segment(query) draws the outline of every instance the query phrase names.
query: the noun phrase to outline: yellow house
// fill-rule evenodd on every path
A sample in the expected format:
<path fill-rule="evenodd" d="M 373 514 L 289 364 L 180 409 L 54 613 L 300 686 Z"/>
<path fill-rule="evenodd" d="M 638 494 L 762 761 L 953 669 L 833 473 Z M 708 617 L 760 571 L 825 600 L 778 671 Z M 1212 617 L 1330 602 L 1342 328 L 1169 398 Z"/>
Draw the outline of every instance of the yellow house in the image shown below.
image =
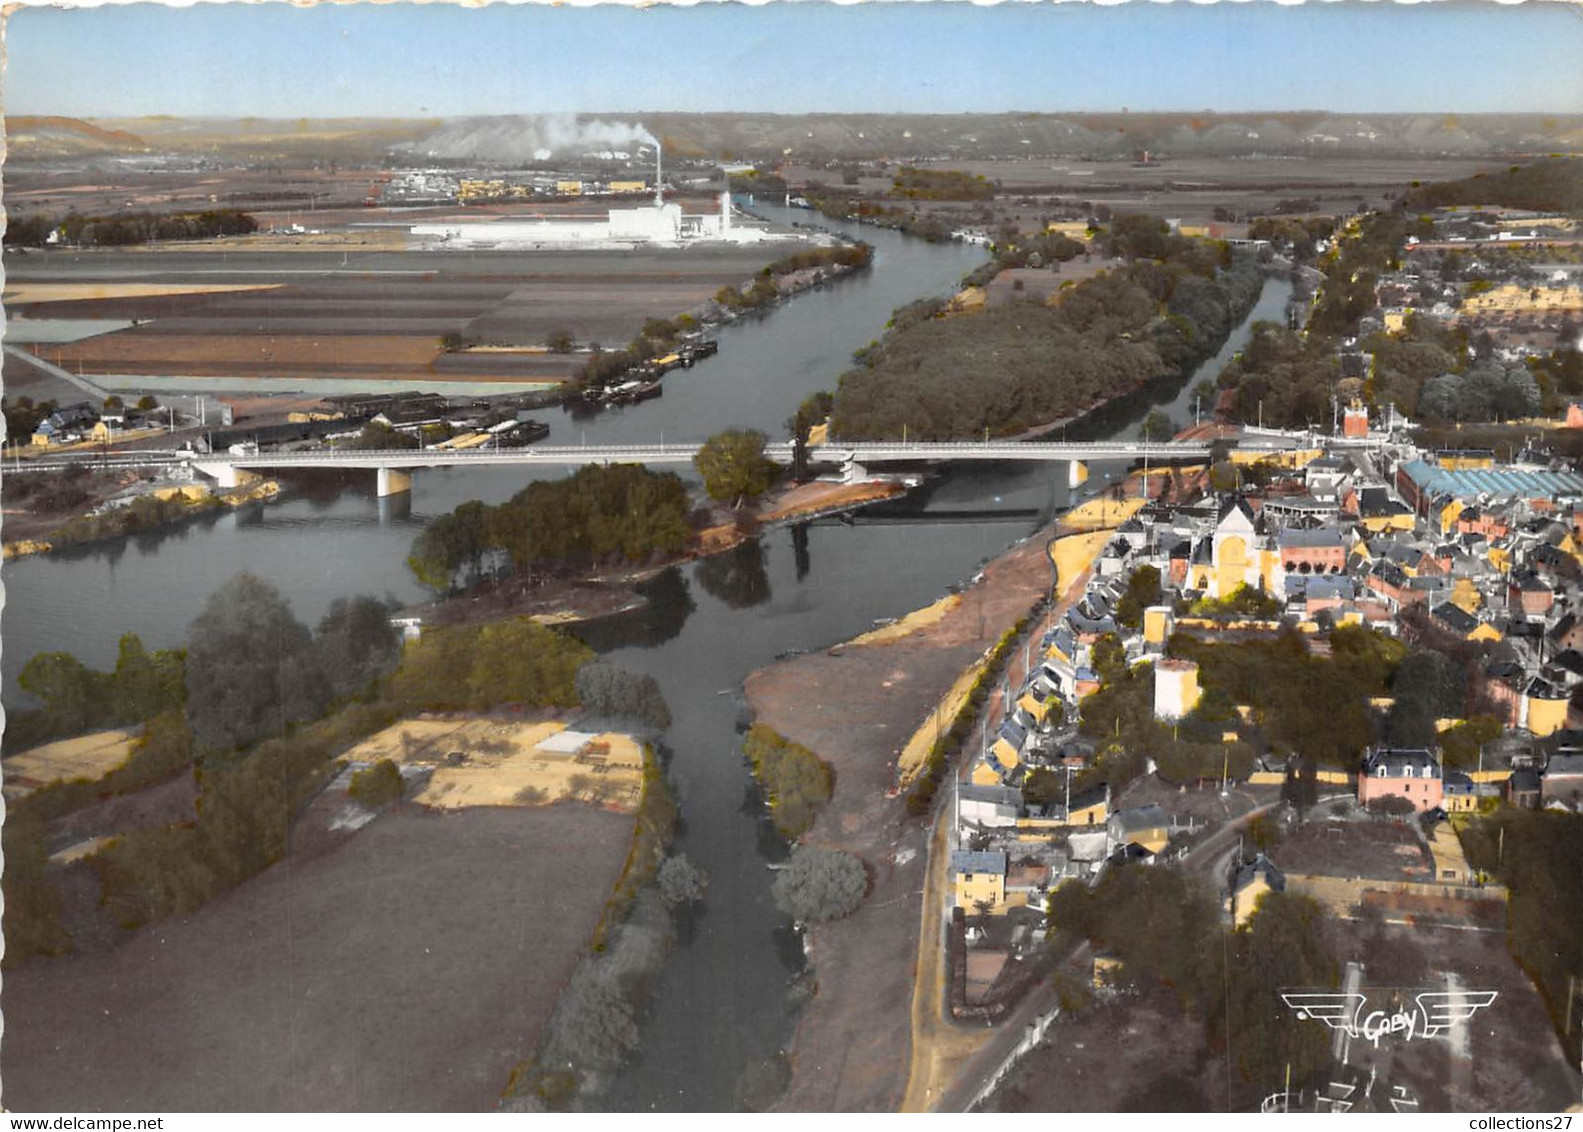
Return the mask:
<path fill-rule="evenodd" d="M 1041 682 L 1035 681 L 1027 685 L 1016 704 L 1039 724 L 1047 718 L 1052 707 L 1059 702 L 1057 695 Z"/>
<path fill-rule="evenodd" d="M 643 193 L 647 187 L 646 182 L 641 180 L 614 180 L 609 183 L 609 192 L 614 193 Z"/>
<path fill-rule="evenodd" d="M 951 870 L 954 875 L 954 894 L 956 906 L 972 910 L 981 908 L 989 912 L 1004 907 L 1006 895 L 1007 855 L 1002 851 L 980 851 L 956 850 L 951 855 Z"/>
<path fill-rule="evenodd" d="M 1228 903 L 1234 927 L 1241 927 L 1253 914 L 1261 897 L 1268 892 L 1283 892 L 1285 887 L 1285 878 L 1281 871 L 1261 853 L 1252 862 L 1242 866 L 1236 873 Z"/>
<path fill-rule="evenodd" d="M 1476 793 L 1476 785 L 1469 775 L 1455 771 L 1446 771 L 1443 776 L 1442 791 L 1442 808 L 1448 813 L 1474 812 L 1478 807 L 1478 797 Z"/>
<path fill-rule="evenodd" d="M 1114 812 L 1110 816 L 1107 826 L 1111 841 L 1117 845 L 1138 845 L 1156 853 L 1161 852 L 1169 842 L 1169 819 L 1158 804 Z"/>
<path fill-rule="evenodd" d="M 1384 330 L 1390 334 L 1398 333 L 1404 330 L 1406 319 L 1411 312 L 1408 308 L 1401 310 L 1391 310 L 1383 313 L 1383 320 Z"/>
<path fill-rule="evenodd" d="M 975 763 L 970 774 L 970 780 L 973 784 L 983 786 L 993 786 L 1002 784 L 1002 779 L 999 771 L 987 761 L 981 760 Z"/>
<path fill-rule="evenodd" d="M 1508 574 L 1511 568 L 1511 552 L 1509 548 L 1498 546 L 1490 546 L 1488 553 L 1488 560 L 1491 565 L 1502 574 Z"/>
<path fill-rule="evenodd" d="M 558 180 L 556 184 L 556 194 L 560 196 L 577 196 L 583 193 L 583 183 L 579 180 Z"/>

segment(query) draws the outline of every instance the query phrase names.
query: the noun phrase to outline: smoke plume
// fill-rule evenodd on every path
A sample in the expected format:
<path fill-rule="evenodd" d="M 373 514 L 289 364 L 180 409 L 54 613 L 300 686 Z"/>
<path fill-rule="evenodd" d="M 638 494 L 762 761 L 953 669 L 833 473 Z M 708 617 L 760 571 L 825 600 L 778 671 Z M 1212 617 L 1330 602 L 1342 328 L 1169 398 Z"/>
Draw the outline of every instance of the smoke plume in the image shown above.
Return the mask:
<path fill-rule="evenodd" d="M 443 159 L 493 161 L 547 160 L 552 157 L 625 150 L 630 152 L 641 146 L 658 147 L 658 140 L 640 124 L 581 118 L 575 115 L 527 115 L 502 117 L 452 119 L 426 137 L 400 147 L 407 154 Z"/>

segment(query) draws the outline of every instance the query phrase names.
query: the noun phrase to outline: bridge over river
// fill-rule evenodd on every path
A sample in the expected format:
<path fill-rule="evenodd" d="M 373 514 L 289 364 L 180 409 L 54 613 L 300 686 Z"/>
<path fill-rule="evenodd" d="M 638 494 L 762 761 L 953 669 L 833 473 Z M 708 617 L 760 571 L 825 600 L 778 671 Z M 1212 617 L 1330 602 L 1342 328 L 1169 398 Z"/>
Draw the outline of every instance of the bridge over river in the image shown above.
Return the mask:
<path fill-rule="evenodd" d="M 695 442 L 646 445 L 559 446 L 537 445 L 522 448 L 332 450 L 218 454 L 167 451 L 88 453 L 50 457 L 19 463 L 14 470 L 53 470 L 81 463 L 99 467 L 155 468 L 188 466 L 225 487 L 235 487 L 269 470 L 355 468 L 376 471 L 380 497 L 409 491 L 414 470 L 430 468 L 505 465 L 581 466 L 638 463 L 647 465 L 690 464 L 701 446 Z M 1200 462 L 1210 458 L 1211 445 L 1201 442 L 1111 441 L 1083 442 L 954 441 L 950 442 L 899 441 L 828 443 L 808 448 L 808 459 L 813 462 L 841 464 L 848 478 L 861 478 L 870 465 L 921 462 L 989 461 L 1004 462 L 1064 462 L 1076 466 L 1098 461 Z M 793 444 L 783 441 L 765 446 L 768 458 L 785 465 L 793 463 Z"/>

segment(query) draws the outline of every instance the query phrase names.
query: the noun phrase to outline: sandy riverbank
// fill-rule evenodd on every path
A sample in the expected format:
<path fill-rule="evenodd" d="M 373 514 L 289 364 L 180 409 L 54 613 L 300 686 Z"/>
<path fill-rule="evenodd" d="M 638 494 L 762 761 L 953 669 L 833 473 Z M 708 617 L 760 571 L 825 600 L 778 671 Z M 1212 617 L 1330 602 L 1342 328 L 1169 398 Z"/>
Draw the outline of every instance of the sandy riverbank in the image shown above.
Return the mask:
<path fill-rule="evenodd" d="M 869 864 L 874 883 L 868 900 L 852 917 L 812 929 L 808 942 L 820 989 L 802 1016 L 792 1044 L 793 1080 L 779 1107 L 794 1111 L 894 1111 L 904 1102 L 914 1041 L 914 974 L 924 986 L 919 1016 L 938 1020 L 937 978 L 914 961 L 939 949 L 922 932 L 939 900 L 919 909 L 930 859 L 929 826 L 908 814 L 896 788 L 901 756 L 925 732 L 930 743 L 936 709 L 999 637 L 1051 591 L 1052 563 L 1045 550 L 1052 533 L 1081 532 L 1056 543 L 1062 590 L 1082 585 L 1086 568 L 1110 536 L 1091 524 L 1115 525 L 1142 503 L 1095 502 L 1075 511 L 1058 531 L 1043 530 L 992 561 L 969 589 L 895 624 L 822 653 L 799 656 L 752 673 L 745 686 L 756 719 L 815 752 L 835 766 L 836 790 L 805 841 L 858 854 Z M 950 1056 L 939 1067 L 946 1071 L 958 1062 Z"/>

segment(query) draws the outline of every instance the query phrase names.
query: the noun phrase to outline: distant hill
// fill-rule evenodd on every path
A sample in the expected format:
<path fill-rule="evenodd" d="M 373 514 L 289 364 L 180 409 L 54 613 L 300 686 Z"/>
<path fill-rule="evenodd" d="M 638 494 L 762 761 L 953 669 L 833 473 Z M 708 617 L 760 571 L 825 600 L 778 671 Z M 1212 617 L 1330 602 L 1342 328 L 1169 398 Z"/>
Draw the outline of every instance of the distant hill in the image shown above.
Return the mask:
<path fill-rule="evenodd" d="M 1322 112 L 1217 114 L 1111 112 L 1076 114 L 983 114 L 961 115 L 853 114 L 786 115 L 739 113 L 547 116 L 527 115 L 452 119 L 397 150 L 407 156 L 492 161 L 529 160 L 537 148 L 554 148 L 559 156 L 610 149 L 612 137 L 655 135 L 677 156 L 706 156 L 726 160 L 761 161 L 789 156 L 796 160 L 948 157 L 960 159 L 1053 155 L 1109 159 L 1129 157 L 1145 150 L 1163 156 L 1268 156 L 1533 155 L 1583 151 L 1583 115 L 1334 115 Z"/>
<path fill-rule="evenodd" d="M 610 151 L 632 151 L 654 136 L 674 155 L 758 162 L 772 161 L 969 159 L 1045 156 L 1110 160 L 1130 158 L 1145 150 L 1162 157 L 1265 155 L 1302 157 L 1427 155 L 1522 157 L 1583 153 L 1583 115 L 1494 114 L 1426 115 L 1340 115 L 1316 111 L 1269 113 L 1019 113 L 951 115 L 708 113 L 525 115 L 416 120 L 391 118 L 302 119 L 145 117 L 89 121 L 60 117 L 15 117 L 6 123 L 12 159 L 27 160 L 135 153 L 206 155 L 257 162 L 331 161 L 346 165 L 376 164 L 385 159 L 527 163 L 542 149 L 560 158 Z"/>
<path fill-rule="evenodd" d="M 8 116 L 4 123 L 8 157 L 17 160 L 32 160 L 71 157 L 148 152 L 150 147 L 142 137 L 120 129 L 106 128 L 81 119 L 55 116 Z"/>

